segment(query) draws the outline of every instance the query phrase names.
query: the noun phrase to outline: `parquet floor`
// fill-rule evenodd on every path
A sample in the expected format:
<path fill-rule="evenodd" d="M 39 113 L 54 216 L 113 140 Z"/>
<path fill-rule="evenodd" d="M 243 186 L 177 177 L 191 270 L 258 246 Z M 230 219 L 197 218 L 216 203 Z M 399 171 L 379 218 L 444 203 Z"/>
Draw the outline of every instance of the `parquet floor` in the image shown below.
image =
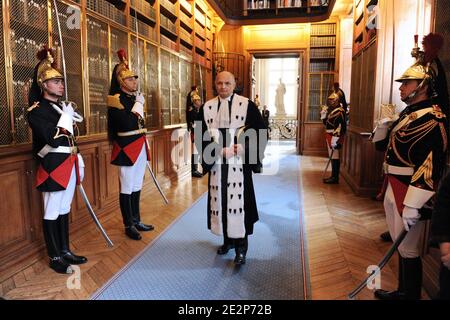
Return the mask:
<path fill-rule="evenodd" d="M 346 299 L 347 295 L 366 275 L 365 271 L 368 266 L 377 263 L 385 253 L 390 245 L 379 241 L 379 234 L 387 229 L 381 203 L 365 198 L 356 197 L 341 178 L 341 185 L 324 185 L 321 181 L 321 175 L 327 159 L 302 156 L 299 166 L 302 183 L 301 195 L 306 226 L 306 237 L 311 281 L 312 299 Z M 166 207 L 158 194 L 144 194 L 141 208 L 143 222 L 155 224 L 156 228 L 153 232 L 142 233 L 143 241 L 132 241 L 124 235 L 120 213 L 118 208 L 112 217 L 102 223 L 115 244 L 115 248 L 108 248 L 93 224 L 88 228 L 72 236 L 71 245 L 73 252 L 88 256 L 89 262 L 81 267 L 81 289 L 68 289 L 66 283 L 68 276 L 57 274 L 48 268 L 44 258 L 0 284 L 0 295 L 8 299 L 87 299 L 142 250 L 154 240 L 207 190 L 207 178 L 198 179 L 188 177 L 163 189 L 171 203 Z M 381 281 L 383 288 L 394 289 L 396 285 L 396 256 L 383 270 Z M 362 299 L 373 299 L 372 294 L 367 288 L 357 298 Z"/>

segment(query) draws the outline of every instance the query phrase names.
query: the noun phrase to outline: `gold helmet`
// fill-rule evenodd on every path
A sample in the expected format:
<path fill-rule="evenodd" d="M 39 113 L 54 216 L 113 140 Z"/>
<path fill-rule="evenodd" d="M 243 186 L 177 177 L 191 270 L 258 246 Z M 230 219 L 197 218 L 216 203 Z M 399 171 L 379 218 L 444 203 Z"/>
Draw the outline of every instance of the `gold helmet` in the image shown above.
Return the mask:
<path fill-rule="evenodd" d="M 121 49 L 117 52 L 120 62 L 115 68 L 115 75 L 119 84 L 123 86 L 124 84 L 124 80 L 131 77 L 138 78 L 138 75 L 131 70 L 129 69 L 125 50 Z"/>
<path fill-rule="evenodd" d="M 201 97 L 196 93 L 195 93 L 191 95 L 191 101 L 194 102 L 194 101 L 199 100 L 201 101 Z"/>
<path fill-rule="evenodd" d="M 429 75 L 429 73 L 426 66 L 419 62 L 416 62 L 405 71 L 402 75 L 402 76 L 395 80 L 397 82 L 401 82 L 405 80 L 422 80 L 426 79 Z"/>
<path fill-rule="evenodd" d="M 443 38 L 441 35 L 431 33 L 424 37 L 422 42 L 423 48 L 423 52 L 418 45 L 418 36 L 414 36 L 415 46 L 412 51 L 411 55 L 416 58 L 416 62 L 406 70 L 400 78 L 396 79 L 397 82 L 401 82 L 407 80 L 416 80 L 421 81 L 417 87 L 408 97 L 404 99 L 405 102 L 414 98 L 421 89 L 426 85 L 428 86 L 428 95 L 433 98 L 443 93 L 436 92 L 438 91 L 439 84 L 442 80 L 442 75 L 439 74 L 438 59 L 438 53 L 443 45 Z"/>
<path fill-rule="evenodd" d="M 340 99 L 339 100 L 339 95 L 336 93 L 334 92 L 330 94 L 327 99 L 327 105 L 330 107 L 334 107 L 338 106 Z"/>
<path fill-rule="evenodd" d="M 42 85 L 45 81 L 53 79 L 64 79 L 64 78 L 60 71 L 57 70 L 54 64 L 54 58 L 50 49 L 45 48 L 39 52 L 37 56 L 41 60 L 37 67 L 37 82 L 40 87 L 42 87 Z"/>

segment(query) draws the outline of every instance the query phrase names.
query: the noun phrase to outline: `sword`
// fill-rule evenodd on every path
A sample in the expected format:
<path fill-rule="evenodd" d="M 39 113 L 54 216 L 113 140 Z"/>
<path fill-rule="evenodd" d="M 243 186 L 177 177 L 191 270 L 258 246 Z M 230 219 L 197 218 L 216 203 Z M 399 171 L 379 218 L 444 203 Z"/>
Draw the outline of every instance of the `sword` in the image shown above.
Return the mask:
<path fill-rule="evenodd" d="M 160 186 L 152 170 L 149 162 L 147 160 L 147 167 L 157 188 L 159 192 L 163 198 L 166 204 L 168 204 L 169 203 Z"/>
<path fill-rule="evenodd" d="M 328 161 L 322 176 L 323 179 L 325 175 L 331 162 L 333 155 L 335 150 L 333 149 L 332 148 L 331 154 Z"/>
<path fill-rule="evenodd" d="M 381 270 L 387 263 L 398 248 L 401 243 L 407 234 L 409 232 L 404 229 L 401 233 L 390 248 L 386 254 L 377 266 L 379 267 L 374 270 L 373 270 L 371 274 L 362 281 L 359 286 L 355 289 L 348 295 L 348 299 L 353 300 L 354 300 L 355 296 L 365 287 L 366 287 L 368 282 L 373 280 L 373 279 Z"/>
<path fill-rule="evenodd" d="M 106 232 L 102 226 L 94 212 L 90 203 L 83 187 L 81 183 L 78 186 L 83 199 L 94 222 L 101 232 L 106 241 L 110 247 L 114 246 L 113 242 L 111 241 Z"/>

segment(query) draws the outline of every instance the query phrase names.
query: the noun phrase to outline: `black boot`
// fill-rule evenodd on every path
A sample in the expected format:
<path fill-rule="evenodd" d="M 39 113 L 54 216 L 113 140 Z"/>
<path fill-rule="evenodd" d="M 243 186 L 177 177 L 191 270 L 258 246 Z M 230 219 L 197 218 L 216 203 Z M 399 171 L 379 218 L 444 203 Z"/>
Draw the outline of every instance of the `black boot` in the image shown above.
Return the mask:
<path fill-rule="evenodd" d="M 120 201 L 120 205 L 123 221 L 125 228 L 125 234 L 130 238 L 134 240 L 140 240 L 141 236 L 138 231 L 134 225 L 133 221 L 132 208 L 131 199 L 131 195 L 125 194 L 120 193 L 119 199 Z"/>
<path fill-rule="evenodd" d="M 234 241 L 233 243 L 233 239 L 228 238 L 225 234 L 224 237 L 224 244 L 220 247 L 218 248 L 217 253 L 218 255 L 222 255 L 227 254 L 230 249 L 235 248 Z"/>
<path fill-rule="evenodd" d="M 59 251 L 59 247 L 58 222 L 55 220 L 47 220 L 43 219 L 43 232 L 49 258 L 50 258 L 49 266 L 58 273 L 67 274 L 73 273 L 71 266 L 65 261 L 62 258 Z"/>
<path fill-rule="evenodd" d="M 248 247 L 248 240 L 247 236 L 241 239 L 235 239 L 235 249 L 236 255 L 234 261 L 235 265 L 242 265 L 246 263 L 246 255 Z"/>
<path fill-rule="evenodd" d="M 421 300 L 422 278 L 422 261 L 420 256 L 416 258 L 404 258 L 404 274 L 405 298 L 408 300 Z"/>
<path fill-rule="evenodd" d="M 326 184 L 338 184 L 339 182 L 340 161 L 340 160 L 333 159 L 331 160 L 332 170 L 332 175 L 330 178 L 322 180 Z"/>
<path fill-rule="evenodd" d="M 74 254 L 70 251 L 69 242 L 69 227 L 68 214 L 60 215 L 57 220 L 59 229 L 60 245 L 60 250 L 61 256 L 67 263 L 72 264 L 78 265 L 79 264 L 83 264 L 87 262 L 87 258 L 83 256 L 79 256 Z"/>
<path fill-rule="evenodd" d="M 131 202 L 132 206 L 133 218 L 134 225 L 138 231 L 150 231 L 154 229 L 154 226 L 145 224 L 141 222 L 140 213 L 140 197 L 141 191 L 136 191 L 138 192 L 133 192 L 131 195 Z"/>
<path fill-rule="evenodd" d="M 387 231 L 385 232 L 381 234 L 380 233 L 380 238 L 385 242 L 392 242 L 392 239 L 390 235 L 389 231 Z"/>
<path fill-rule="evenodd" d="M 399 266 L 398 285 L 398 289 L 394 291 L 388 291 L 380 289 L 375 291 L 374 294 L 375 297 L 381 300 L 405 300 L 406 296 L 405 289 L 405 280 L 406 282 L 405 273 L 405 259 L 400 256 L 402 255 L 398 254 L 399 258 Z"/>
<path fill-rule="evenodd" d="M 194 177 L 200 178 L 204 175 L 198 171 L 197 168 L 197 163 L 195 163 L 195 159 L 196 155 L 192 154 L 191 157 L 191 176 Z"/>

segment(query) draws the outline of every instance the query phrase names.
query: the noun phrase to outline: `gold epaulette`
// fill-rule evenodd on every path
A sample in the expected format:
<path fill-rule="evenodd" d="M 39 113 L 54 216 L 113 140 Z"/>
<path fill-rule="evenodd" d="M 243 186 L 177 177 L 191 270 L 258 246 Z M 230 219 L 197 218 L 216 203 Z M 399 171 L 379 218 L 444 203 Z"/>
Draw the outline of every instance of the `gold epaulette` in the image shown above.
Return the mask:
<path fill-rule="evenodd" d="M 433 110 L 429 113 L 433 115 L 438 119 L 446 118 L 446 115 L 443 113 L 441 108 L 437 105 L 433 105 Z"/>
<path fill-rule="evenodd" d="M 27 110 L 29 112 L 33 110 L 35 108 L 39 106 L 39 101 L 37 101 L 33 103 L 34 104 L 30 106 Z"/>
<path fill-rule="evenodd" d="M 124 109 L 124 106 L 121 104 L 120 99 L 120 95 L 119 93 L 112 96 L 113 95 L 108 95 L 107 98 L 107 106 L 110 107 L 120 109 Z"/>

